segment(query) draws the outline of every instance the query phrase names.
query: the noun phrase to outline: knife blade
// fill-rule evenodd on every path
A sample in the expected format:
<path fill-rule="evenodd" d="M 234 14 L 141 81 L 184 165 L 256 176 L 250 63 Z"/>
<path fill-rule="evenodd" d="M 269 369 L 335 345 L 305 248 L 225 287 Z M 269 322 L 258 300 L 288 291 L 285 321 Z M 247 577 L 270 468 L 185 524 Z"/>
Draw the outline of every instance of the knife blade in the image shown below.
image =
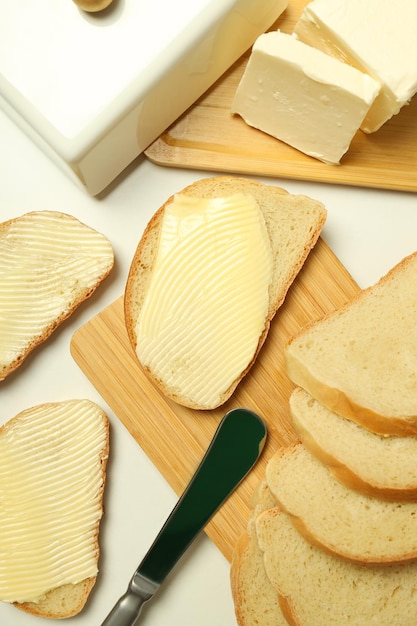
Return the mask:
<path fill-rule="evenodd" d="M 131 579 L 126 592 L 116 603 L 101 626 L 132 626 L 136 623 L 144 603 L 153 597 L 169 573 L 195 538 L 257 462 L 265 443 L 267 434 L 266 425 L 258 415 L 247 409 L 232 409 L 223 417 L 203 458 L 185 490 L 172 511 Z"/>

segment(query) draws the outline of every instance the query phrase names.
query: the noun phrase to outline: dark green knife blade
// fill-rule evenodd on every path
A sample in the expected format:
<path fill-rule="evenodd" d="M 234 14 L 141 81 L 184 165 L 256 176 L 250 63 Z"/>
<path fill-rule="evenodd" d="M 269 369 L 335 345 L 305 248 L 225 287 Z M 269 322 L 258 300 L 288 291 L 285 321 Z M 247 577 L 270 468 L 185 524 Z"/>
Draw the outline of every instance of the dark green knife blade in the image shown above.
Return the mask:
<path fill-rule="evenodd" d="M 252 468 L 258 459 L 266 440 L 267 430 L 263 421 L 254 413 L 246 409 L 233 409 L 227 413 L 219 425 L 208 449 L 190 482 L 160 531 L 132 578 L 126 592 L 119 600 L 101 626 L 134 626 L 144 603 L 152 598 L 169 573 L 194 539 L 210 520 L 219 508 Z"/>

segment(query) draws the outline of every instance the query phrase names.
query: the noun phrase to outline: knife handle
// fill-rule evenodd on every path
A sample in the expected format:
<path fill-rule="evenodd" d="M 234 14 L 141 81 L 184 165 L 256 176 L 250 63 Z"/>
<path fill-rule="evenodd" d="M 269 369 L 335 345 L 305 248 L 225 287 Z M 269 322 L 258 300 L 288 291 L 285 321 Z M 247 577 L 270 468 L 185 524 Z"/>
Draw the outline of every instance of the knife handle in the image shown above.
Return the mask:
<path fill-rule="evenodd" d="M 139 616 L 144 603 L 153 597 L 159 586 L 158 584 L 137 573 L 135 573 L 131 580 L 126 593 L 120 598 L 104 621 L 102 622 L 102 626 L 134 626 Z"/>

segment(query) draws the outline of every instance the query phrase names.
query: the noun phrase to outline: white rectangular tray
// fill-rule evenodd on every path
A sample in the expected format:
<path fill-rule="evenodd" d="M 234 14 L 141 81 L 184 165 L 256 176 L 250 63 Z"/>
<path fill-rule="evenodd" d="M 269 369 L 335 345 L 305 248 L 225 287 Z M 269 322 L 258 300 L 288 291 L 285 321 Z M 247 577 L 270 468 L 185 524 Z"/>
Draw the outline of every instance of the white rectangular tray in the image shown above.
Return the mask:
<path fill-rule="evenodd" d="M 276 21 L 279 4 L 276 0 L 165 0 L 116 0 L 102 13 L 84 13 L 70 0 L 0 0 L 0 105 L 38 144 L 50 156 L 93 195 L 101 191 L 139 154 L 190 106 L 251 46 L 256 37 Z"/>

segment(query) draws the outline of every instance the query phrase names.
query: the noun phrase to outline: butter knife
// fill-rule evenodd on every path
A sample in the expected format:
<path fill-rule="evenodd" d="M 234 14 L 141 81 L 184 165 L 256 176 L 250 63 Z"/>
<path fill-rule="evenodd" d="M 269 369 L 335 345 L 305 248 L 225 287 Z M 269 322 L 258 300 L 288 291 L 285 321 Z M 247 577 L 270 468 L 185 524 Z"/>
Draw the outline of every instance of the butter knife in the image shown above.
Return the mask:
<path fill-rule="evenodd" d="M 118 601 L 101 626 L 133 626 L 139 617 L 143 604 L 153 597 L 171 570 L 195 538 L 252 468 L 260 456 L 266 440 L 267 432 L 266 425 L 258 415 L 246 409 L 233 409 L 223 417 L 205 454 L 194 475 L 131 579 L 126 592 Z"/>

